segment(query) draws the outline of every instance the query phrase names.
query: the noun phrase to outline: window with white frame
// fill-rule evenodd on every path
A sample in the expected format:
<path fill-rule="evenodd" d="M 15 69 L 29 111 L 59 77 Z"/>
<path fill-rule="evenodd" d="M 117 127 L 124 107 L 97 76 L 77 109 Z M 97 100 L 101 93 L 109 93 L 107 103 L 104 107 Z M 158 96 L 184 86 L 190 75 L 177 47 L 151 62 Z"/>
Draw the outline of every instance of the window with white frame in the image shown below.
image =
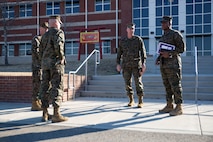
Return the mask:
<path fill-rule="evenodd" d="M 160 36 L 162 35 L 161 20 L 163 16 L 172 16 L 172 28 L 178 30 L 178 19 L 179 21 L 178 14 L 179 13 L 178 6 L 178 2 L 179 2 L 178 0 L 174 0 L 170 2 L 169 0 L 156 0 L 156 15 L 155 13 L 156 17 L 156 36 Z"/>
<path fill-rule="evenodd" d="M 149 35 L 149 1 L 147 0 L 140 1 L 138 0 L 134 0 L 133 3 L 133 21 L 136 25 L 135 34 L 138 35 L 145 37 L 148 37 Z"/>
<path fill-rule="evenodd" d="M 21 6 L 20 4 L 19 11 L 19 17 L 27 17 L 32 16 L 32 4 L 22 4 Z"/>
<path fill-rule="evenodd" d="M 149 54 L 149 38 L 143 38 L 144 45 L 146 50 L 146 54 Z"/>
<path fill-rule="evenodd" d="M 14 45 L 10 44 L 8 44 L 8 54 L 7 52 L 8 56 L 14 56 Z M 5 48 L 3 44 L 2 47 L 2 56 L 5 56 Z"/>
<path fill-rule="evenodd" d="M 77 55 L 78 53 L 79 46 L 79 42 L 77 41 L 67 41 L 65 44 L 65 54 L 68 55 Z"/>
<path fill-rule="evenodd" d="M 186 55 L 189 56 L 194 56 L 194 47 L 197 46 L 198 54 L 200 56 L 211 56 L 211 46 L 212 44 L 211 35 L 195 35 L 191 36 L 186 36 L 186 47 L 187 45 L 186 51 Z"/>
<path fill-rule="evenodd" d="M 149 0 L 141 0 L 143 1 L 137 0 L 133 0 L 133 21 L 136 26 L 135 33 L 137 35 L 141 36 L 143 39 L 147 54 L 149 51 L 149 37 L 148 39 L 149 35 Z"/>
<path fill-rule="evenodd" d="M 14 18 L 14 6 L 7 6 L 2 8 L 6 8 L 3 10 L 3 14 L 5 18 Z"/>
<path fill-rule="evenodd" d="M 24 56 L 31 55 L 31 43 L 23 43 L 19 44 L 19 56 Z"/>
<path fill-rule="evenodd" d="M 8 56 L 14 56 L 14 45 L 9 44 L 8 49 Z"/>
<path fill-rule="evenodd" d="M 95 3 L 95 10 L 98 11 L 109 11 L 111 6 L 111 1 L 109 0 L 96 0 Z"/>
<path fill-rule="evenodd" d="M 212 15 L 211 8 L 211 0 L 195 0 L 195 2 L 192 0 L 186 0 L 186 33 L 187 35 L 200 34 L 211 34 L 211 19 Z"/>
<path fill-rule="evenodd" d="M 2 54 L 0 55 L 5 56 L 5 48 L 4 44 L 0 47 L 2 47 Z"/>
<path fill-rule="evenodd" d="M 66 0 L 66 7 L 65 5 L 66 12 L 67 14 L 72 13 L 79 13 L 79 9 L 80 5 L 79 4 L 79 0 Z"/>
<path fill-rule="evenodd" d="M 212 36 L 211 37 L 212 19 L 212 10 L 211 12 L 212 7 L 211 0 L 186 0 L 186 47 L 187 45 L 186 51 L 186 55 L 189 56 L 193 56 L 194 54 L 194 47 L 197 46 L 199 56 L 211 56 Z"/>
<path fill-rule="evenodd" d="M 47 2 L 46 5 L 46 15 L 49 15 L 60 14 L 60 2 Z"/>
<path fill-rule="evenodd" d="M 111 41 L 109 40 L 105 40 L 103 41 L 102 41 L 101 45 L 102 43 L 102 54 L 111 54 Z M 95 45 L 95 49 L 98 49 L 98 51 L 100 47 L 99 43 L 96 43 Z"/>

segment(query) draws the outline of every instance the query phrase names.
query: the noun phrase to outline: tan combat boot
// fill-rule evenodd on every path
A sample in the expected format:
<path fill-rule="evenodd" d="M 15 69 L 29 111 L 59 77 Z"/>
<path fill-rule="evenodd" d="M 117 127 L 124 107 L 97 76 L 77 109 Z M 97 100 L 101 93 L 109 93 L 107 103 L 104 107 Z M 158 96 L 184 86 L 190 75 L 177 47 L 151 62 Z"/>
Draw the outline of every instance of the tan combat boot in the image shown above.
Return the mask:
<path fill-rule="evenodd" d="M 40 100 L 32 100 L 32 104 L 31 111 L 41 111 L 42 109 L 41 105 L 39 101 Z"/>
<path fill-rule="evenodd" d="M 167 104 L 163 109 L 159 110 L 159 113 L 168 113 L 172 111 L 173 111 L 173 106 L 172 102 L 167 102 Z"/>
<path fill-rule="evenodd" d="M 177 104 L 174 110 L 170 112 L 170 116 L 174 116 L 181 115 L 183 113 L 182 109 L 182 105 L 181 104 Z"/>
<path fill-rule="evenodd" d="M 138 96 L 138 108 L 142 108 L 143 106 L 143 96 Z"/>
<path fill-rule="evenodd" d="M 134 98 L 132 94 L 129 94 L 128 97 L 129 97 L 129 101 L 128 106 L 130 107 L 134 106 Z"/>
<path fill-rule="evenodd" d="M 52 123 L 54 123 L 66 121 L 68 120 L 68 117 L 65 117 L 61 115 L 59 111 L 59 107 L 54 107 L 54 113 L 52 117 Z"/>
<path fill-rule="evenodd" d="M 49 114 L 47 108 L 43 108 L 43 113 L 42 120 L 40 121 L 45 122 L 52 119 L 52 115 Z"/>

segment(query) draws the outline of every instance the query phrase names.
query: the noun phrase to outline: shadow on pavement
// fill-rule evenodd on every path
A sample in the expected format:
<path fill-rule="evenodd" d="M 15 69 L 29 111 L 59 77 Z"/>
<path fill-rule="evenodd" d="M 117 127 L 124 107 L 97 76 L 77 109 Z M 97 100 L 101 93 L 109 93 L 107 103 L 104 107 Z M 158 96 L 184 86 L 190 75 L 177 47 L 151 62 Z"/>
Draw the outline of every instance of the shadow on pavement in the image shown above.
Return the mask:
<path fill-rule="evenodd" d="M 0 137 L 0 141 L 5 142 L 9 142 L 14 141 L 18 142 L 19 141 L 33 141 L 31 142 L 38 141 L 56 139 L 64 138 L 68 137 L 77 136 L 83 134 L 92 133 L 97 132 L 104 131 L 104 129 L 102 129 L 92 128 L 94 129 L 81 127 L 74 128 L 66 127 L 62 127 L 58 130 L 54 130 L 54 126 L 53 125 L 50 131 L 50 127 L 46 128 L 45 129 L 47 131 L 43 132 L 36 132 L 32 130 L 31 131 L 31 132 L 24 133 L 20 134 L 12 134 L 8 136 Z M 40 129 L 42 128 L 44 130 L 44 127 L 38 128 L 40 127 L 38 126 L 26 125 L 27 126 L 23 127 L 27 129 L 25 130 L 29 130 L 29 126 L 32 129 Z M 22 129 L 24 128 L 19 126 L 10 126 L 17 130 L 18 129 Z"/>

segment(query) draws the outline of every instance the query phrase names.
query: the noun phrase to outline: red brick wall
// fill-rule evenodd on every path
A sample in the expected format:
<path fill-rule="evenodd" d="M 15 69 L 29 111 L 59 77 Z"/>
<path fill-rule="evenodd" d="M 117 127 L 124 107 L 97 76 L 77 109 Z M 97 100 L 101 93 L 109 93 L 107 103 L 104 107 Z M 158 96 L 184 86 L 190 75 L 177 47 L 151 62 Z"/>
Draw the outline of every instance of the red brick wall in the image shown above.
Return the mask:
<path fill-rule="evenodd" d="M 0 73 L 0 102 L 31 102 L 32 90 L 32 73 L 21 73 L 15 72 L 17 73 L 11 72 L 2 72 L 4 73 Z M 75 89 L 74 93 L 77 98 L 80 94 L 80 90 L 84 89 L 84 86 L 85 76 L 80 76 L 76 75 L 75 80 Z M 65 74 L 64 79 L 64 90 L 63 101 L 65 101 L 69 100 L 73 98 L 73 91 L 72 89 L 68 89 L 68 76 L 69 75 Z M 72 86 L 72 76 L 70 79 L 71 84 Z"/>
<path fill-rule="evenodd" d="M 20 42 L 20 43 L 31 42 L 31 40 L 37 33 L 37 5 L 36 1 L 34 1 L 32 9 L 32 17 L 23 18 L 17 17 L 12 20 L 8 26 L 8 35 L 12 35 L 13 36 L 8 36 L 8 43 L 11 44 L 16 44 Z M 85 14 L 84 16 L 85 5 L 84 0 L 80 1 L 79 0 L 80 8 L 80 13 L 74 14 L 69 14 L 61 15 L 64 26 L 62 26 L 62 29 L 66 30 L 65 32 L 66 36 L 66 40 L 78 39 L 79 38 L 79 34 L 73 31 L 77 29 L 81 29 L 85 27 L 85 26 L 80 24 L 79 26 L 70 24 L 70 23 L 75 22 L 79 22 L 81 23 L 85 21 Z M 126 24 L 130 22 L 132 22 L 132 0 L 118 0 L 118 8 L 120 12 L 118 14 L 120 23 L 118 25 L 119 31 L 117 36 L 122 37 L 126 36 Z M 93 0 L 88 0 L 88 23 L 96 21 L 105 20 L 115 20 L 116 16 L 115 12 L 116 6 L 116 0 L 111 0 L 111 11 L 101 12 L 96 12 L 95 9 L 95 1 Z M 101 32 L 101 37 L 102 39 L 107 38 L 111 38 L 115 41 L 116 27 L 115 23 L 107 23 L 98 25 L 100 24 L 95 25 L 95 24 L 88 25 L 88 28 L 92 28 L 103 27 L 110 30 L 110 32 Z M 40 18 L 39 16 L 40 23 L 47 21 L 49 16 L 47 15 L 46 14 L 46 2 L 44 1 L 40 1 L 39 8 L 39 12 Z M 64 13 L 65 9 L 64 5 L 65 1 L 61 1 L 60 8 L 60 13 Z M 114 41 L 112 41 L 111 45 L 112 53 L 116 50 L 115 46 L 116 46 Z M 11 3 L 16 5 L 15 8 L 15 13 L 19 13 L 19 4 L 17 3 Z M 17 45 L 15 48 L 15 56 L 19 56 L 18 53 L 19 48 Z M 2 42 L 4 41 L 4 37 L 0 35 L 0 41 Z M 8 0 L 8 2 L 15 2 L 18 0 Z M 28 25 L 26 29 L 20 28 L 24 25 L 24 26 Z M 30 0 L 25 0 L 27 4 L 28 2 L 29 4 Z M 89 50 L 93 50 L 93 46 L 92 45 Z M 0 27 L 2 27 L 3 26 L 1 22 L 0 23 Z M 17 38 L 16 34 L 20 34 Z M 26 35 L 20 35 L 22 34 L 28 34 Z M 1 57 L 1 52 L 0 55 Z"/>

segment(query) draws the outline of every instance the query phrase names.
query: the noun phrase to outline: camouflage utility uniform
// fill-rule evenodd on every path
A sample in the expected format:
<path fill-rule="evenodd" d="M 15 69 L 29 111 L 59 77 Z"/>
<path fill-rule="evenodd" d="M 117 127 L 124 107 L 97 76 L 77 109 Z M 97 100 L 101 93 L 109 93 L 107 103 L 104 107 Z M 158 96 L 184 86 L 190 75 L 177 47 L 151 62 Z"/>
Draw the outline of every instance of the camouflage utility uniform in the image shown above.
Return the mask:
<path fill-rule="evenodd" d="M 158 58 L 158 59 L 160 62 L 160 68 L 164 86 L 165 86 L 166 94 L 166 98 L 167 102 L 173 102 L 173 96 L 174 94 L 174 99 L 176 104 L 180 104 L 183 102 L 182 95 L 182 88 L 181 84 L 182 74 L 182 64 L 181 60 L 180 53 L 182 53 L 186 50 L 185 43 L 184 43 L 182 35 L 177 31 L 172 29 L 169 29 L 169 31 L 165 32 L 163 36 L 160 38 L 159 42 L 162 42 L 170 44 L 175 46 L 176 47 L 174 51 L 169 51 L 169 58 L 165 58 L 160 55 Z"/>
<path fill-rule="evenodd" d="M 39 48 L 41 40 L 41 36 L 35 36 L 32 40 L 32 51 L 31 49 L 32 53 L 32 75 L 33 87 L 33 91 L 32 100 L 35 101 L 39 99 L 40 99 L 39 96 L 39 91 L 41 79 L 41 67 L 39 57 Z"/>
<path fill-rule="evenodd" d="M 40 54 L 42 73 L 41 93 L 42 103 L 42 107 L 45 108 L 49 107 L 49 94 L 47 94 L 47 92 L 51 82 L 50 96 L 52 103 L 54 107 L 58 107 L 61 105 L 63 93 L 63 79 L 65 63 L 61 63 L 61 60 L 65 59 L 64 50 L 64 43 L 65 41 L 64 32 L 55 28 L 50 28 L 48 32 L 45 33 L 42 37 L 40 48 Z"/>
<path fill-rule="evenodd" d="M 132 74 L 134 77 L 137 95 L 139 96 L 143 96 L 144 94 L 142 79 L 142 78 L 139 72 L 142 68 L 142 64 L 145 63 L 146 55 L 146 51 L 145 49 L 143 39 L 138 36 L 134 36 L 130 39 L 126 38 L 128 37 L 122 39 L 119 46 L 117 54 L 117 64 L 120 64 L 120 60 L 122 55 L 122 63 L 123 75 L 125 83 L 125 87 L 126 89 L 127 95 L 133 95 L 134 92 L 132 86 Z"/>

